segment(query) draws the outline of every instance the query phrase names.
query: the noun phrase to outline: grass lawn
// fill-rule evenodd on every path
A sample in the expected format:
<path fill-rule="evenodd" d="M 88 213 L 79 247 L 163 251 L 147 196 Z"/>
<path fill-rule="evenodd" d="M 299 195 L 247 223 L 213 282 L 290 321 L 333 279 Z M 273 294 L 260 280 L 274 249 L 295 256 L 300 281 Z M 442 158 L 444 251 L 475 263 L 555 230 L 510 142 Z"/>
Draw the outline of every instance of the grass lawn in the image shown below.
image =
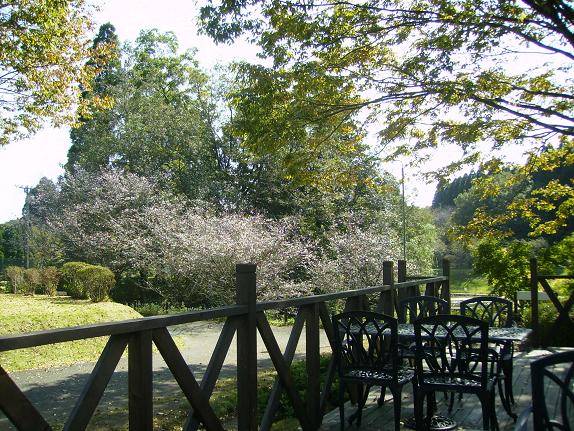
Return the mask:
<path fill-rule="evenodd" d="M 42 295 L 28 296 L 13 294 L 0 294 L 0 335 L 8 335 L 57 328 L 83 325 L 95 323 L 131 319 L 142 316 L 131 308 L 121 304 L 110 302 L 93 303 L 87 300 L 75 300 L 65 297 L 51 297 Z M 91 339 L 69 342 L 5 352 L 0 353 L 0 364 L 8 371 L 15 371 L 64 365 L 80 362 L 97 360 L 107 340 L 107 336 Z"/>
<path fill-rule="evenodd" d="M 456 293 L 483 294 L 488 294 L 490 291 L 487 281 L 483 276 L 474 274 L 471 268 L 451 268 L 451 277 L 450 288 L 451 292 Z"/>

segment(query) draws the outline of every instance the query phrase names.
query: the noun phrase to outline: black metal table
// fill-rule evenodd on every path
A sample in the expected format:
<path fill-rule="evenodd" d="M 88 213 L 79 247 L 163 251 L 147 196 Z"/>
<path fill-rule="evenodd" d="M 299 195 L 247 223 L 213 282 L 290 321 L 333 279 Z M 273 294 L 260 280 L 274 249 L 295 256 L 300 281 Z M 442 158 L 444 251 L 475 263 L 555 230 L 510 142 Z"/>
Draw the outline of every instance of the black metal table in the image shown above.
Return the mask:
<path fill-rule="evenodd" d="M 488 342 L 491 343 L 518 342 L 522 342 L 532 333 L 532 329 L 520 327 L 489 327 L 488 332 Z M 398 324 L 398 336 L 401 337 L 414 339 L 414 324 Z"/>

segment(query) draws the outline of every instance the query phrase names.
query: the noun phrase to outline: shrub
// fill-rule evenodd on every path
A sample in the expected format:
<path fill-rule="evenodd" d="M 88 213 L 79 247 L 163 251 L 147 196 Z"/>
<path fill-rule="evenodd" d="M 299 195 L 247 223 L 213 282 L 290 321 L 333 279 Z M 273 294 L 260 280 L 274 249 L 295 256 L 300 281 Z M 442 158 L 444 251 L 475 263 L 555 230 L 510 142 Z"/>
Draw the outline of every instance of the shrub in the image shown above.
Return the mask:
<path fill-rule="evenodd" d="M 5 270 L 7 276 L 9 280 L 12 287 L 12 293 L 16 293 L 23 287 L 24 281 L 24 273 L 25 269 L 23 267 L 15 266 L 8 266 Z"/>
<path fill-rule="evenodd" d="M 560 321 L 556 323 L 558 313 L 556 309 L 552 304 L 544 303 L 539 303 L 539 340 L 542 346 L 567 347 L 574 347 L 574 334 L 565 323 Z M 521 316 L 523 325 L 527 327 L 532 326 L 530 305 L 522 309 Z M 570 314 L 571 319 L 574 319 L 573 313 Z M 537 339 L 533 339 L 533 343 L 537 343 Z"/>
<path fill-rule="evenodd" d="M 163 304 L 155 303 L 142 303 L 144 304 L 137 303 L 131 306 L 144 317 L 160 315 L 176 314 L 177 313 L 189 312 L 191 310 L 189 308 L 182 305 L 181 306 L 177 306 L 164 302 Z"/>
<path fill-rule="evenodd" d="M 78 274 L 81 270 L 90 265 L 82 262 L 69 262 L 62 265 L 61 276 L 61 280 L 62 290 L 66 291 L 68 295 L 75 299 L 87 299 L 88 296 L 84 286 Z"/>
<path fill-rule="evenodd" d="M 43 293 L 53 296 L 56 294 L 58 284 L 60 276 L 60 274 L 57 268 L 52 266 L 44 268 L 40 271 L 40 278 L 41 286 Z"/>
<path fill-rule="evenodd" d="M 506 243 L 496 239 L 486 239 L 479 243 L 473 252 L 474 264 L 475 271 L 486 276 L 492 293 L 496 295 L 503 296 L 511 300 L 514 300 L 516 292 L 528 288 L 530 281 L 530 273 L 529 260 L 532 254 L 532 243 L 524 241 L 511 241 Z"/>
<path fill-rule="evenodd" d="M 100 266 L 91 265 L 87 265 L 78 271 L 78 276 L 84 288 L 84 290 L 88 297 L 94 302 L 100 302 L 106 299 L 110 290 L 115 286 L 115 277 L 112 271 L 108 268 Z"/>
<path fill-rule="evenodd" d="M 23 287 L 25 293 L 32 295 L 35 293 L 36 289 L 40 287 L 41 283 L 41 278 L 40 271 L 36 268 L 29 268 L 24 271 L 23 276 L 24 282 Z"/>

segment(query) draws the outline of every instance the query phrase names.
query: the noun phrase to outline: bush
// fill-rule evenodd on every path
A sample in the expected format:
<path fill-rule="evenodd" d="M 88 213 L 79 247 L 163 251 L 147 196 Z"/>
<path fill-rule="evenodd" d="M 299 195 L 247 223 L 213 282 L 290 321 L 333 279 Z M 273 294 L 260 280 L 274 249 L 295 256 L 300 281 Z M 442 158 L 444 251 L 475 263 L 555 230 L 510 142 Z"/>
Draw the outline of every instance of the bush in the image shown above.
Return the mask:
<path fill-rule="evenodd" d="M 24 273 L 25 269 L 23 267 L 15 266 L 8 266 L 5 270 L 7 276 L 10 282 L 12 289 L 12 293 L 16 293 L 23 287 L 24 281 Z"/>
<path fill-rule="evenodd" d="M 36 268 L 29 268 L 24 271 L 23 276 L 24 282 L 23 286 L 24 290 L 24 293 L 32 295 L 35 293 L 36 289 L 40 287 L 41 283 L 41 278 L 40 271 Z"/>
<path fill-rule="evenodd" d="M 88 265 L 78 271 L 78 276 L 84 288 L 84 291 L 93 302 L 100 302 L 108 298 L 109 291 L 115 286 L 115 277 L 112 271 L 108 268 L 100 266 Z"/>
<path fill-rule="evenodd" d="M 515 241 L 505 242 L 495 239 L 487 239 L 479 243 L 474 251 L 473 249 L 474 267 L 477 272 L 486 276 L 491 292 L 496 295 L 505 297 L 514 301 L 515 296 L 517 291 L 527 289 L 530 283 L 530 265 L 529 260 L 533 252 L 533 244 L 525 241 Z"/>
<path fill-rule="evenodd" d="M 57 290 L 60 274 L 57 268 L 52 266 L 48 266 L 50 267 L 43 268 L 40 273 L 40 280 L 41 284 L 42 292 L 48 295 L 53 296 L 55 295 Z"/>
<path fill-rule="evenodd" d="M 61 271 L 61 282 L 62 290 L 66 291 L 68 295 L 75 299 L 87 299 L 88 296 L 84 286 L 78 274 L 81 270 L 90 265 L 82 262 L 68 262 L 63 265 Z"/>
<path fill-rule="evenodd" d="M 552 304 L 544 303 L 539 303 L 539 339 L 542 346 L 567 347 L 574 347 L 574 333 L 569 330 L 569 325 L 566 325 L 562 322 L 555 323 L 558 316 L 558 312 Z M 528 328 L 532 326 L 530 305 L 523 309 L 520 316 L 524 325 Z M 574 314 L 570 313 L 571 319 L 574 319 Z"/>
<path fill-rule="evenodd" d="M 191 310 L 184 306 L 175 306 L 166 302 L 162 304 L 156 303 L 137 303 L 131 306 L 139 313 L 145 317 L 160 315 L 176 314 L 177 313 L 189 312 Z"/>

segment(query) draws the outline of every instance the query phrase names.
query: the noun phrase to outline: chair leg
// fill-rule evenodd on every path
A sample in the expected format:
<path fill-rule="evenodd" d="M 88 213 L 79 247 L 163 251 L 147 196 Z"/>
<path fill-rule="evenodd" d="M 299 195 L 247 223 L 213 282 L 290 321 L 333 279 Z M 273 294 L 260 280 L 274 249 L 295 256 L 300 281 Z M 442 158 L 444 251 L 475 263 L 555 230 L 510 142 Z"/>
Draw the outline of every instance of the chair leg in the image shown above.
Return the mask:
<path fill-rule="evenodd" d="M 341 380 L 339 383 L 339 406 L 340 426 L 340 430 L 343 431 L 345 426 L 344 411 L 344 401 L 345 385 Z"/>
<path fill-rule="evenodd" d="M 490 430 L 489 424 L 490 426 L 490 419 L 492 415 L 492 409 L 495 406 L 491 404 L 490 394 L 486 393 L 482 393 L 478 395 L 481 405 L 483 421 L 483 430 Z"/>
<path fill-rule="evenodd" d="M 394 415 L 395 431 L 399 431 L 400 429 L 401 410 L 402 392 L 402 385 L 397 387 L 391 387 L 391 390 L 393 398 Z"/>
<path fill-rule="evenodd" d="M 356 425 L 360 427 L 362 420 L 362 411 L 368 397 L 369 392 L 371 385 L 366 385 L 361 384 L 357 385 L 358 389 L 358 397 L 357 404 L 358 406 L 356 411 L 349 417 L 348 421 L 350 426 L 356 419 Z"/>
<path fill-rule="evenodd" d="M 384 404 L 384 400 L 385 396 L 386 388 L 385 386 L 382 386 L 380 396 L 377 401 L 377 405 L 380 407 Z"/>
<path fill-rule="evenodd" d="M 419 389 L 417 389 L 413 384 L 414 406 L 415 422 L 417 430 L 423 430 L 425 426 L 424 423 L 424 416 L 423 412 L 424 406 L 424 398 L 425 394 Z"/>
<path fill-rule="evenodd" d="M 427 404 L 426 425 L 426 429 L 430 430 L 432 421 L 432 418 L 434 414 L 434 412 L 437 408 L 436 397 L 435 392 L 430 392 L 427 396 Z"/>
<path fill-rule="evenodd" d="M 491 412 L 490 423 L 490 428 L 495 431 L 498 431 L 499 429 L 496 412 L 495 399 L 495 394 L 494 390 L 493 390 L 490 395 L 490 408 Z"/>
<path fill-rule="evenodd" d="M 511 402 L 509 398 L 509 394 L 506 388 L 506 378 L 503 373 L 502 377 L 499 376 L 497 384 L 498 388 L 499 395 L 503 406 L 507 414 L 515 421 L 517 420 L 517 414 L 513 412 L 511 406 Z M 503 383 L 502 379 L 504 381 L 504 385 Z"/>
<path fill-rule="evenodd" d="M 513 366 L 512 360 L 507 361 L 502 361 L 502 370 L 505 377 L 505 389 L 506 399 L 510 401 L 510 403 L 515 404 L 515 401 L 513 395 Z"/>

